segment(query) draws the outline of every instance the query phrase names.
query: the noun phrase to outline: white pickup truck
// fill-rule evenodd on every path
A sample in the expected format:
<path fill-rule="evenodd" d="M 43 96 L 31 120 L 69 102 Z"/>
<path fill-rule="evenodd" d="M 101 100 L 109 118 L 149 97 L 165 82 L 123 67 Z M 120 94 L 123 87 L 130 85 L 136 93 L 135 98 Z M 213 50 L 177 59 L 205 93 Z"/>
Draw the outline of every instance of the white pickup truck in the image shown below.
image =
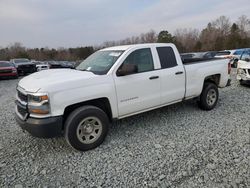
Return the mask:
<path fill-rule="evenodd" d="M 80 64 L 75 70 L 69 69 L 47 70 L 32 74 L 20 80 L 17 87 L 16 104 L 16 119 L 22 128 L 37 137 L 51 137 L 64 135 L 66 140 L 73 148 L 83 151 L 95 148 L 103 142 L 108 130 L 108 126 L 112 120 L 120 119 L 154 109 L 193 98 L 197 99 L 200 108 L 206 110 L 210 110 L 215 107 L 219 96 L 218 87 L 224 87 L 228 85 L 230 80 L 230 65 L 227 59 L 205 61 L 183 64 L 182 60 L 175 45 L 171 44 L 162 44 L 154 43 L 152 44 L 145 44 L 121 46 L 108 48 L 97 51 Z"/>

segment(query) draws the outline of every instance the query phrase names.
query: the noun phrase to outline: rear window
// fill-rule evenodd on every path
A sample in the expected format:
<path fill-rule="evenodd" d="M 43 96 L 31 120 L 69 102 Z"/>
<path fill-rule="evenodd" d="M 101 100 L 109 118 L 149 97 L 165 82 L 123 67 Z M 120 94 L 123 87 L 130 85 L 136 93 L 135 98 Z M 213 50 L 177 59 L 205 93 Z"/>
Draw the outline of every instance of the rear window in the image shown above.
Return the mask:
<path fill-rule="evenodd" d="M 156 48 L 158 53 L 162 69 L 163 68 L 169 68 L 177 66 L 177 63 L 175 55 L 173 49 L 170 47 L 158 47 Z"/>

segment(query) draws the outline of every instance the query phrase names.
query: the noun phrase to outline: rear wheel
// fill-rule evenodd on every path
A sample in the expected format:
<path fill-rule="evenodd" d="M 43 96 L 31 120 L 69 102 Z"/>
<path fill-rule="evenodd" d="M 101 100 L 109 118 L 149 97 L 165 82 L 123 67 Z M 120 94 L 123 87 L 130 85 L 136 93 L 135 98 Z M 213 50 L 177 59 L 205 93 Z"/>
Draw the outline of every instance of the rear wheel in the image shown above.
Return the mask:
<path fill-rule="evenodd" d="M 66 141 L 74 148 L 81 151 L 84 151 L 92 149 L 100 145 L 104 140 L 108 132 L 109 120 L 105 112 L 99 108 L 98 108 L 94 106 L 85 106 L 78 108 L 71 113 L 68 117 L 65 123 L 65 129 L 64 133 Z"/>
<path fill-rule="evenodd" d="M 200 98 L 198 102 L 199 107 L 204 110 L 212 110 L 216 105 L 218 101 L 219 94 L 217 86 L 213 83 L 209 82 L 205 82 L 204 85 L 202 92 L 200 96 Z"/>

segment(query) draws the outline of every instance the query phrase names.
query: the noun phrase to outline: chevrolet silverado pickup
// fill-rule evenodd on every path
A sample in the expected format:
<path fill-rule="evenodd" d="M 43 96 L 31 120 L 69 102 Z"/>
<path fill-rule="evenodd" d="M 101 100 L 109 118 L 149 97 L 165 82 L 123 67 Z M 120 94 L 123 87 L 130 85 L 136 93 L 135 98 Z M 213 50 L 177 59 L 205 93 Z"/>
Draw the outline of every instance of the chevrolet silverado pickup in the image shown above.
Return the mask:
<path fill-rule="evenodd" d="M 36 137 L 52 137 L 63 135 L 67 141 L 73 148 L 83 151 L 95 148 L 103 142 L 107 133 L 109 124 L 113 120 L 120 119 L 154 109 L 193 98 L 197 99 L 198 105 L 202 110 L 212 110 L 216 105 L 219 97 L 218 88 L 227 86 L 230 80 L 230 63 L 225 59 L 183 63 L 177 49 L 174 44 L 162 44 L 154 43 L 152 44 L 143 44 L 112 47 L 100 50 L 91 55 L 78 66 L 76 70 L 68 69 L 47 70 L 35 73 L 20 80 L 17 86 L 16 105 L 15 113 L 17 121 L 22 129 L 27 131 L 32 135 Z"/>

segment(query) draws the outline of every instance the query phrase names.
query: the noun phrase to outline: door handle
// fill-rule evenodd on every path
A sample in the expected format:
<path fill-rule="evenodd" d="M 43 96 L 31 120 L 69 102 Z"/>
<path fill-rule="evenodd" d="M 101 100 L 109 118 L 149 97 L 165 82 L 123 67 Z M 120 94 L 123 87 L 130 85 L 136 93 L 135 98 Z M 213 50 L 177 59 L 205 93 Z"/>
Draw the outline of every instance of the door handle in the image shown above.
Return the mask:
<path fill-rule="evenodd" d="M 158 79 L 160 77 L 158 76 L 152 76 L 149 78 L 150 80 L 154 79 Z"/>
<path fill-rule="evenodd" d="M 183 74 L 183 71 L 180 71 L 175 73 L 176 75 Z"/>

